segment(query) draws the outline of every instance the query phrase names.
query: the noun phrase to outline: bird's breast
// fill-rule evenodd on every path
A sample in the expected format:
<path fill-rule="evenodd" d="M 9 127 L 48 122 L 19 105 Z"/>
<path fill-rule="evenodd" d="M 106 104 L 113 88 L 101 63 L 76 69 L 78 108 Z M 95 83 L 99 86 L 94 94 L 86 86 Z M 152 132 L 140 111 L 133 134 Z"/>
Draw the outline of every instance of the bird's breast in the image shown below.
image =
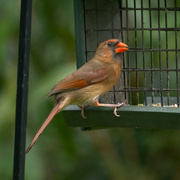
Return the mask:
<path fill-rule="evenodd" d="M 118 80 L 120 76 L 121 70 L 121 63 L 120 65 L 117 61 L 116 63 L 111 64 L 109 67 L 107 72 L 108 76 L 106 80 L 105 81 L 106 84 L 110 86 L 111 86 L 111 88 L 115 85 Z"/>
<path fill-rule="evenodd" d="M 100 82 L 94 83 L 87 86 L 79 89 L 66 92 L 65 92 L 59 95 L 61 96 L 68 97 L 70 101 L 70 104 L 88 105 L 92 105 L 95 99 L 99 98 L 100 96 L 105 94 L 109 91 L 111 90 L 118 80 L 120 76 L 121 68 L 120 64 L 116 63 L 114 63 L 110 65 L 106 67 L 105 67 L 107 75 L 107 78 L 104 80 Z"/>

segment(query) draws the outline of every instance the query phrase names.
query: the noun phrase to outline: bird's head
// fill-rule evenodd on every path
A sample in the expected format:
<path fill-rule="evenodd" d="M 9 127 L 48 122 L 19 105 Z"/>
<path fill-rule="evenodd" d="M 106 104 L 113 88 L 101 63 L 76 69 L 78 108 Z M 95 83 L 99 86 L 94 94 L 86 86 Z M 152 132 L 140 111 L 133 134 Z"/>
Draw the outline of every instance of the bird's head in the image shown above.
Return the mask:
<path fill-rule="evenodd" d="M 102 57 L 117 57 L 117 54 L 122 53 L 128 50 L 128 46 L 124 43 L 117 39 L 111 39 L 109 40 L 108 40 L 100 44 L 96 52 L 96 54 Z"/>

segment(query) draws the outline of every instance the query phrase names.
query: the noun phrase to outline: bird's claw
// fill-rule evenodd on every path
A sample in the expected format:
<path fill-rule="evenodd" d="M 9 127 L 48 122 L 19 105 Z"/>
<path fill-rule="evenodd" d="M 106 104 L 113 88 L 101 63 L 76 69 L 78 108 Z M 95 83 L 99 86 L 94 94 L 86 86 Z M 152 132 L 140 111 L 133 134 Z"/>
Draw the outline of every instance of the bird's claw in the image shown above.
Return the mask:
<path fill-rule="evenodd" d="M 84 116 L 84 111 L 85 110 L 81 111 L 81 114 L 84 119 L 86 119 L 85 114 Z"/>
<path fill-rule="evenodd" d="M 120 117 L 121 116 L 117 114 L 117 107 L 114 107 L 114 114 L 116 117 Z"/>
<path fill-rule="evenodd" d="M 117 114 L 117 108 L 121 107 L 121 106 L 125 105 L 125 102 L 121 102 L 123 103 L 118 103 L 114 108 L 114 114 L 116 117 L 120 117 L 121 116 Z"/>
<path fill-rule="evenodd" d="M 84 114 L 84 107 L 81 107 L 81 114 L 84 119 L 86 119 L 85 115 Z"/>
<path fill-rule="evenodd" d="M 84 114 L 84 110 L 86 107 L 79 105 L 78 106 L 81 110 L 81 114 L 84 119 L 86 119 L 85 115 Z"/>
<path fill-rule="evenodd" d="M 120 103 L 118 103 L 117 106 L 117 108 L 123 106 L 127 104 L 124 102 Z"/>

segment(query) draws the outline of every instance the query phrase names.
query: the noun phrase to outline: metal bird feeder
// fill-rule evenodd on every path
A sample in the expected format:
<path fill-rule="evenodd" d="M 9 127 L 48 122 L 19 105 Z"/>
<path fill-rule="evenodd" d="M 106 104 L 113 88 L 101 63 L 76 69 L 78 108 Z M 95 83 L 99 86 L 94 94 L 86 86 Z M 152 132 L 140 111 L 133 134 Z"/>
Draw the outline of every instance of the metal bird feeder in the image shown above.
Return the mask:
<path fill-rule="evenodd" d="M 142 0 L 78 0 L 74 0 L 75 16 L 77 66 L 79 67 L 86 62 L 93 56 L 98 45 L 102 42 L 108 39 L 115 38 L 119 39 L 129 46 L 129 51 L 125 52 L 123 56 L 123 66 L 120 80 L 108 94 L 101 98 L 101 102 L 114 103 L 125 101 L 129 105 L 118 109 L 120 117 L 118 118 L 114 116 L 111 108 L 90 107 L 85 112 L 87 119 L 85 120 L 80 117 L 80 113 L 78 108 L 74 106 L 69 106 L 63 113 L 68 125 L 74 127 L 92 127 L 86 129 L 93 129 L 115 127 L 148 128 L 155 129 L 180 129 L 180 108 L 179 110 L 180 102 L 179 98 L 180 94 L 180 85 L 179 87 L 180 76 L 180 2 L 176 0 L 171 1 L 165 0 L 150 0 L 146 1 Z"/>

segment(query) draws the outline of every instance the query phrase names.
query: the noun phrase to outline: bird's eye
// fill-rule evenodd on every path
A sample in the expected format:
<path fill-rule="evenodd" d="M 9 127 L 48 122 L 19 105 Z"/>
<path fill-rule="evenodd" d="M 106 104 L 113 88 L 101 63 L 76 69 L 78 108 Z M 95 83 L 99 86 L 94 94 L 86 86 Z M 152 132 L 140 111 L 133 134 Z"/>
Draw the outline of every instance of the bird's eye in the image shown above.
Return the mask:
<path fill-rule="evenodd" d="M 108 42 L 107 44 L 108 46 L 112 46 L 112 42 Z"/>

